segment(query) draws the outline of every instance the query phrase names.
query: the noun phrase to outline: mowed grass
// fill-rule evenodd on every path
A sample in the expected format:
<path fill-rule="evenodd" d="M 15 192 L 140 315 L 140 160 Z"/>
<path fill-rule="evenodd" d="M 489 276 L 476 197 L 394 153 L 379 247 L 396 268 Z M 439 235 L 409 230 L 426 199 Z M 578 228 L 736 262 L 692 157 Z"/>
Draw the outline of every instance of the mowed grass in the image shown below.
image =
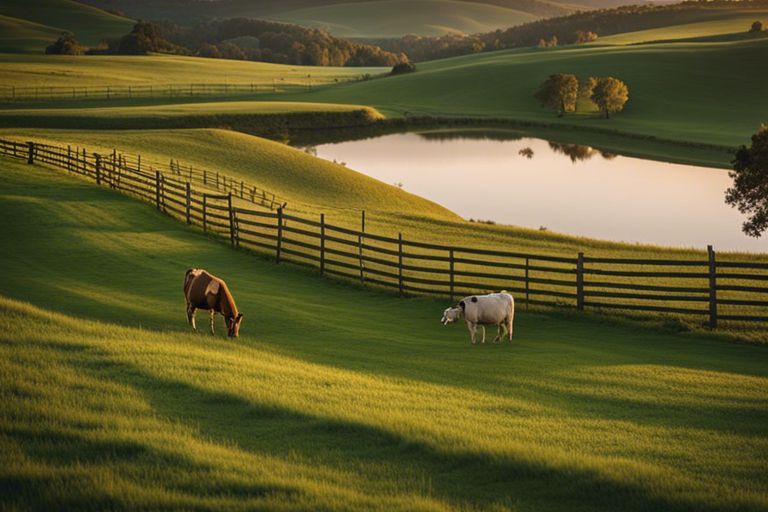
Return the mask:
<path fill-rule="evenodd" d="M 128 33 L 136 21 L 72 0 L 4 0 L 0 5 L 0 15 L 45 27 L 46 32 L 58 32 L 47 43 L 38 36 L 30 40 L 28 33 L 30 26 L 19 22 L 14 25 L 3 24 L 3 51 L 20 51 L 24 52 L 36 50 L 41 52 L 64 31 L 73 33 L 78 41 L 85 45 L 97 45 L 102 39 L 119 37 Z M 11 44 L 12 39 L 17 39 L 17 45 Z"/>
<path fill-rule="evenodd" d="M 521 24 L 539 18 L 529 13 L 499 5 L 453 0 L 373 0 L 364 2 L 326 4 L 281 12 L 268 16 L 277 20 L 325 29 L 334 35 L 341 37 L 370 38 L 395 38 L 410 34 L 426 36 L 437 36 L 449 33 L 475 33 L 488 32 Z"/>
<path fill-rule="evenodd" d="M 294 83 L 319 85 L 347 80 L 356 80 L 366 74 L 379 74 L 389 70 L 385 68 L 368 68 L 297 66 L 257 62 L 164 55 L 134 56 L 57 56 L 0 54 L 0 81 L 3 85 L 21 87 L 66 87 L 120 85 L 173 85 L 212 83 L 248 83 L 271 86 L 275 84 Z"/>
<path fill-rule="evenodd" d="M 394 297 L 337 284 L 291 266 L 280 266 L 231 250 L 166 218 L 147 205 L 46 169 L 3 160 L 0 211 L 8 219 L 1 228 L 0 307 L 0 452 L 6 462 L 0 467 L 4 506 L 12 508 L 145 509 L 329 509 L 436 510 L 459 509 L 531 510 L 764 510 L 768 505 L 765 475 L 768 361 L 764 347 L 728 344 L 718 340 L 641 330 L 588 318 L 519 313 L 513 345 L 469 346 L 464 328 L 438 325 L 442 302 Z M 206 267 L 228 279 L 246 319 L 238 340 L 186 332 L 181 289 L 182 274 L 189 265 Z"/>

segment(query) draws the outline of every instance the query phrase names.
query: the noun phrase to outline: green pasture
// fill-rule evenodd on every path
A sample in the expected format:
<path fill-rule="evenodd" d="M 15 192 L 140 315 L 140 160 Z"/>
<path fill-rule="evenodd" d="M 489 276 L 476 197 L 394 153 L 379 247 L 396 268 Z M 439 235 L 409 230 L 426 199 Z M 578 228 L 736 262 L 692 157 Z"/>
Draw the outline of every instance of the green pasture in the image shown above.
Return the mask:
<path fill-rule="evenodd" d="M 73 0 L 4 0 L 0 5 L 0 50 L 11 52 L 43 52 L 46 46 L 53 42 L 62 32 L 72 32 L 80 43 L 89 46 L 98 44 L 102 39 L 119 37 L 128 33 L 134 25 L 134 21 Z"/>
<path fill-rule="evenodd" d="M 389 70 L 384 68 L 366 68 L 297 66 L 248 61 L 239 61 L 167 55 L 135 56 L 56 56 L 0 54 L 0 83 L 6 86 L 27 87 L 68 87 L 126 85 L 174 85 L 214 83 L 250 83 L 271 86 L 275 84 L 292 83 L 319 85 L 359 79 L 366 74 L 379 74 Z"/>
<path fill-rule="evenodd" d="M 654 138 L 729 146 L 745 143 L 765 119 L 766 98 L 763 85 L 768 77 L 763 64 L 768 47 L 768 39 L 753 41 L 717 43 L 676 43 L 602 47 L 576 46 L 551 49 L 524 49 L 494 52 L 421 63 L 413 74 L 340 86 L 293 97 L 315 102 L 338 102 L 370 105 L 389 115 L 433 115 L 467 117 L 504 117 L 566 127 L 573 130 L 600 130 L 622 132 Z M 630 97 L 624 111 L 607 121 L 591 111 L 558 118 L 555 113 L 540 106 L 532 96 L 538 86 L 552 73 L 573 73 L 582 78 L 590 76 L 617 76 L 628 84 Z M 751 70 L 749 80 L 744 77 L 744 70 Z"/>
<path fill-rule="evenodd" d="M 335 283 L 310 272 L 238 253 L 157 213 L 152 207 L 50 169 L 1 160 L 0 207 L 3 217 L 0 274 L 0 443 L 3 504 L 9 508 L 139 509 L 490 510 L 644 510 L 759 511 L 768 507 L 765 475 L 768 366 L 764 347 L 732 344 L 710 337 L 676 335 L 579 316 L 518 312 L 513 344 L 470 346 L 462 326 L 442 327 L 438 321 L 445 302 L 396 297 Z M 185 268 L 203 266 L 227 279 L 245 317 L 241 337 L 235 341 L 186 330 L 181 284 Z"/>
<path fill-rule="evenodd" d="M 623 45 L 662 41 L 682 40 L 698 38 L 710 38 L 721 37 L 730 35 L 735 38 L 739 35 L 748 38 L 759 37 L 759 34 L 753 34 L 747 33 L 753 22 L 758 20 L 768 24 L 768 10 L 736 10 L 725 9 L 712 12 L 705 11 L 701 13 L 701 21 L 692 20 L 688 23 L 667 26 L 651 29 L 617 34 L 599 38 L 593 45 L 614 44 Z"/>
<path fill-rule="evenodd" d="M 359 230 L 362 210 L 366 210 L 366 232 L 396 238 L 400 232 L 406 240 L 439 244 L 446 246 L 479 248 L 574 258 L 578 251 L 592 257 L 707 261 L 705 252 L 699 249 L 682 249 L 604 241 L 518 227 L 467 222 L 441 206 L 391 185 L 379 182 L 337 163 L 320 160 L 300 150 L 260 138 L 224 130 L 133 130 L 111 131 L 44 130 L 0 130 L 0 137 L 58 144 L 109 155 L 114 147 L 131 154 L 141 154 L 144 170 L 152 166 L 167 170 L 171 157 L 198 170 L 207 169 L 210 177 L 218 173 L 276 193 L 288 203 L 288 214 L 318 220 L 322 212 L 328 224 Z M 766 338 L 765 326 L 756 323 L 746 324 L 723 323 L 720 331 L 734 339 L 763 343 Z M 642 277 L 629 277 L 620 280 L 625 284 L 708 287 L 706 280 L 694 281 L 674 278 L 649 280 Z M 700 332 L 704 329 L 702 318 L 662 316 L 660 320 L 682 330 Z M 768 255 L 718 252 L 720 261 L 768 262 Z M 764 308 L 720 305 L 719 314 L 764 314 Z M 718 293 L 719 299 L 760 299 L 726 291 Z M 419 260 L 418 265 L 438 269 L 446 269 L 446 263 Z M 662 304 L 667 307 L 690 307 L 690 304 L 670 302 Z M 298 242 L 317 244 L 314 239 L 298 236 Z M 573 292 L 573 288 L 543 287 L 548 290 Z M 666 271 L 690 271 L 685 267 L 666 267 Z M 753 282 L 741 280 L 729 284 L 754 285 Z M 299 247 L 298 251 L 316 255 L 316 251 Z M 615 270 L 638 270 L 630 265 Z M 346 246 L 333 247 L 350 252 Z M 377 255 L 389 260 L 394 257 Z M 244 207 L 253 208 L 248 202 Z"/>
<path fill-rule="evenodd" d="M 453 0 L 375 0 L 355 3 L 332 3 L 279 12 L 268 17 L 282 21 L 325 29 L 336 36 L 358 38 L 395 38 L 410 34 L 425 36 L 435 36 L 450 33 L 463 33 L 467 34 L 488 32 L 513 26 L 537 19 L 534 15 L 514 8 L 488 3 Z"/>

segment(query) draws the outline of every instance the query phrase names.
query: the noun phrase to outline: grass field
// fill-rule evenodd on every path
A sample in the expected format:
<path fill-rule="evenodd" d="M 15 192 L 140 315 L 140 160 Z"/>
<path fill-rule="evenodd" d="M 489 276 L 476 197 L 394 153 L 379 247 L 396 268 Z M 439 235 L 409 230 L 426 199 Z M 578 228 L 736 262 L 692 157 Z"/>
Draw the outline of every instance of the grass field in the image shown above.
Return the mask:
<path fill-rule="evenodd" d="M 444 304 L 427 300 L 403 300 L 322 280 L 309 272 L 256 259 L 204 238 L 138 202 L 51 171 L 2 160 L 0 212 L 15 222 L 3 224 L 0 275 L 0 352 L 0 451 L 7 462 L 0 468 L 4 505 L 13 508 L 213 509 L 217 508 L 465 510 L 764 510 L 768 505 L 764 464 L 768 449 L 763 429 L 768 415 L 764 395 L 768 374 L 764 347 L 728 344 L 718 340 L 643 330 L 590 318 L 520 313 L 513 345 L 469 347 L 462 327 L 444 328 L 437 321 Z M 204 266 L 228 279 L 246 319 L 238 341 L 186 333 L 180 281 L 188 266 Z"/>
<path fill-rule="evenodd" d="M 340 102 L 370 105 L 389 115 L 414 115 L 421 114 L 488 117 L 505 117 L 555 125 L 568 125 L 576 129 L 603 129 L 674 140 L 733 146 L 745 143 L 765 119 L 766 101 L 762 86 L 765 69 L 761 64 L 768 49 L 768 39 L 733 43 L 678 43 L 601 47 L 565 47 L 553 49 L 525 49 L 495 52 L 422 63 L 416 73 L 387 79 L 353 84 L 293 97 L 315 102 Z M 580 77 L 609 75 L 619 77 L 629 85 L 630 97 L 624 111 L 610 120 L 605 120 L 591 112 L 557 118 L 555 113 L 539 106 L 533 97 L 535 89 L 550 73 L 573 73 Z M 747 80 L 742 79 L 743 69 L 752 69 L 756 75 Z"/>
<path fill-rule="evenodd" d="M 759 37 L 759 34 L 749 34 L 748 31 L 755 20 L 768 20 L 768 10 L 740 10 L 734 11 L 726 9 L 720 12 L 716 11 L 712 13 L 706 12 L 701 14 L 709 18 L 714 18 L 682 24 L 640 31 L 623 33 L 599 38 L 594 44 L 600 45 L 605 44 L 635 44 L 648 42 L 661 41 L 683 40 L 695 38 L 711 38 L 719 36 L 742 34 L 746 37 Z"/>
<path fill-rule="evenodd" d="M 272 85 L 274 80 L 293 83 L 320 84 L 359 78 L 366 73 L 379 74 L 388 71 L 383 68 L 348 68 L 297 66 L 265 63 L 164 55 L 144 56 L 57 56 L 0 54 L 0 81 L 6 86 L 28 87 L 87 86 L 129 84 L 137 85 L 207 83 L 248 83 Z"/>
<path fill-rule="evenodd" d="M 129 33 L 135 21 L 109 13 L 73 0 L 4 0 L 0 5 L 0 33 L 4 34 L 0 40 L 0 50 L 11 52 L 29 52 L 42 53 L 46 46 L 50 44 L 64 31 L 73 33 L 79 42 L 89 46 L 98 44 L 102 39 L 118 37 Z"/>
<path fill-rule="evenodd" d="M 370 38 L 392 38 L 412 34 L 428 36 L 450 33 L 476 33 L 487 32 L 516 25 L 537 19 L 537 16 L 516 9 L 482 3 L 453 0 L 376 0 L 366 2 L 327 4 L 282 12 L 272 15 L 275 19 L 301 25 L 322 28 L 339 37 Z"/>

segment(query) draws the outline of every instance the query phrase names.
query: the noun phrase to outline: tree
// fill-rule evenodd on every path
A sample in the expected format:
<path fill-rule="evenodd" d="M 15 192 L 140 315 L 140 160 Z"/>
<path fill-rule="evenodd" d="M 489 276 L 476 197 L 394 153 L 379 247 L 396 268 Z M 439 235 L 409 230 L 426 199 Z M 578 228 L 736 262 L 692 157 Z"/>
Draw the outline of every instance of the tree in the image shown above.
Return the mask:
<path fill-rule="evenodd" d="M 763 124 L 756 134 L 751 137 L 751 147 L 742 146 L 738 149 L 732 162 L 733 170 L 729 173 L 734 181 L 733 186 L 726 191 L 726 203 L 737 208 L 740 212 L 749 216 L 748 220 L 743 224 L 742 229 L 745 234 L 754 237 L 759 237 L 768 227 L 768 124 Z"/>
<path fill-rule="evenodd" d="M 629 98 L 628 87 L 623 81 L 613 77 L 601 77 L 597 79 L 592 91 L 590 98 L 604 114 L 607 120 L 610 116 L 610 112 L 618 112 L 622 110 Z"/>
<path fill-rule="evenodd" d="M 571 74 L 554 74 L 542 83 L 534 96 L 542 105 L 554 108 L 558 113 L 558 117 L 562 117 L 566 112 L 575 110 L 578 95 L 579 85 L 577 78 Z"/>
<path fill-rule="evenodd" d="M 758 21 L 754 21 L 751 26 L 749 32 L 760 32 L 763 30 L 763 26 L 762 22 Z"/>
<path fill-rule="evenodd" d="M 62 35 L 52 44 L 46 47 L 45 53 L 48 54 L 71 55 L 80 55 L 82 52 L 82 48 L 78 42 L 71 33 L 62 33 Z"/>
<path fill-rule="evenodd" d="M 416 66 L 409 62 L 401 62 L 395 65 L 394 65 L 390 73 L 391 75 L 404 74 L 410 73 L 416 71 Z"/>

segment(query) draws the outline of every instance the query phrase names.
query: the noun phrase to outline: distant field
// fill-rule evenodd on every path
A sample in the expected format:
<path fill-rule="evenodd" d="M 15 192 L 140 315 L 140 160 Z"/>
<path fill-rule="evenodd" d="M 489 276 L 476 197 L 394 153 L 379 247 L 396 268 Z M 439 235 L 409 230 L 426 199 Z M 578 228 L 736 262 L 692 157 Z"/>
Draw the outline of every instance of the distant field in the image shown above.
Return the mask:
<path fill-rule="evenodd" d="M 270 17 L 278 20 L 325 29 L 338 37 L 375 38 L 400 37 L 407 34 L 430 35 L 442 35 L 448 33 L 474 33 L 487 32 L 500 28 L 505 28 L 537 19 L 537 16 L 516 9 L 482 3 L 453 0 L 378 0 L 365 2 L 331 4 L 304 8 L 275 14 Z"/>
<path fill-rule="evenodd" d="M 338 80 L 358 79 L 365 74 L 377 74 L 388 71 L 388 68 L 351 68 L 298 66 L 253 62 L 164 55 L 144 56 L 60 56 L 0 54 L 0 83 L 5 86 L 29 87 L 82 86 L 125 84 L 145 85 L 174 83 L 178 85 L 193 83 L 251 83 L 272 85 L 274 80 L 281 82 L 312 84 L 334 83 Z"/>
<path fill-rule="evenodd" d="M 431 510 L 490 508 L 498 510 L 756 510 L 768 507 L 763 464 L 768 448 L 763 432 L 768 413 L 763 394 L 768 381 L 765 348 L 630 328 L 583 317 L 519 313 L 513 345 L 469 347 L 463 327 L 442 327 L 437 321 L 445 302 L 403 299 L 332 283 L 293 266 L 280 266 L 232 250 L 159 215 L 152 207 L 45 169 L 2 160 L 0 213 L 7 219 L 0 248 L 0 451 L 4 456 L 0 477 L 8 483 L 2 502 L 12 508 L 77 508 L 216 509 L 231 508 Z M 228 279 L 245 319 L 239 340 L 187 333 L 179 280 L 188 266 L 204 266 Z"/>
<path fill-rule="evenodd" d="M 745 37 L 749 37 L 748 31 L 754 21 L 759 20 L 768 25 L 768 11 L 764 10 L 749 11 L 739 10 L 737 11 L 726 11 L 722 13 L 720 19 L 709 20 L 634 32 L 623 33 L 599 38 L 594 44 L 598 45 L 607 44 L 634 44 L 647 42 L 676 40 L 720 36 L 728 34 L 741 34 Z"/>
<path fill-rule="evenodd" d="M 8 52 L 43 52 L 46 46 L 54 41 L 62 31 L 72 32 L 81 44 L 88 45 L 95 45 L 105 38 L 118 37 L 129 33 L 135 21 L 108 13 L 99 9 L 71 0 L 4 0 L 0 5 L 0 50 Z"/>
<path fill-rule="evenodd" d="M 745 143 L 765 119 L 767 103 L 763 85 L 768 81 L 768 69 L 763 65 L 768 48 L 768 39 L 753 41 L 714 43 L 674 43 L 608 47 L 580 46 L 551 49 L 524 49 L 494 52 L 421 63 L 417 72 L 409 75 L 342 86 L 293 97 L 315 102 L 338 102 L 370 105 L 389 115 L 424 115 L 504 117 L 558 125 L 569 124 L 576 128 L 612 130 L 673 140 L 731 146 Z M 630 99 L 624 111 L 610 120 L 603 120 L 592 111 L 557 119 L 555 113 L 538 105 L 532 95 L 538 86 L 550 73 L 575 73 L 580 77 L 609 75 L 619 77 L 629 85 Z M 748 80 L 742 78 L 745 69 L 753 70 Z"/>

